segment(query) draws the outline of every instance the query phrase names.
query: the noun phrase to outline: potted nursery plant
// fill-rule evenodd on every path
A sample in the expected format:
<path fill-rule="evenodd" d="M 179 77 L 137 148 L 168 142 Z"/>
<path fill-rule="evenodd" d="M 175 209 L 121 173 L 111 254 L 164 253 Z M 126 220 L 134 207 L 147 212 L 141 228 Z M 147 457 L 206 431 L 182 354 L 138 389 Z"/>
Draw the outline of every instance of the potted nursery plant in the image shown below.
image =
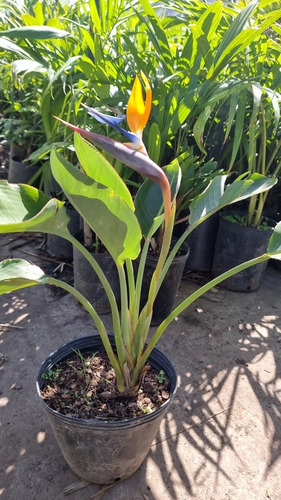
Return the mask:
<path fill-rule="evenodd" d="M 216 276 L 236 265 L 244 261 L 254 257 L 266 251 L 267 245 L 276 221 L 266 216 L 265 207 L 269 190 L 252 195 L 246 202 L 246 206 L 239 203 L 235 211 L 221 211 L 212 267 L 212 274 Z M 268 92 L 272 107 L 263 99 L 264 89 L 253 85 L 253 92 L 255 92 L 255 99 L 246 132 L 241 142 L 243 153 L 247 161 L 245 168 L 246 172 L 258 173 L 268 177 L 274 187 L 281 167 L 280 149 L 281 145 L 281 140 L 278 136 L 279 116 L 275 106 L 280 107 L 280 96 Z M 260 264 L 235 275 L 223 282 L 223 286 L 234 291 L 250 292 L 255 290 L 259 287 L 267 262 Z M 239 252 L 236 251 L 239 246 Z"/>
<path fill-rule="evenodd" d="M 95 323 L 99 335 L 90 335 L 67 344 L 48 357 L 40 368 L 37 383 L 38 392 L 66 461 L 77 475 L 90 482 L 108 483 L 118 479 L 127 477 L 137 469 L 148 452 L 161 420 L 176 391 L 176 374 L 172 364 L 155 346 L 173 319 L 204 293 L 227 277 L 254 264 L 274 257 L 281 260 L 281 224 L 276 226 L 266 253 L 227 272 L 185 298 L 149 336 L 153 307 L 158 291 L 175 255 L 188 234 L 203 221 L 226 205 L 268 188 L 268 179 L 258 174 L 236 180 L 224 190 L 227 176 L 219 176 L 213 179 L 206 189 L 190 205 L 189 227 L 172 248 L 171 243 L 175 212 L 177 187 L 180 179 L 180 170 L 176 164 L 168 175 L 145 154 L 141 134 L 149 115 L 149 104 L 143 102 L 140 82 L 138 77 L 129 101 L 127 118 L 131 131 L 129 145 L 68 125 L 76 131 L 74 139 L 75 150 L 83 171 L 72 165 L 53 149 L 51 156 L 52 173 L 71 202 L 104 244 L 115 262 L 119 277 L 121 301 L 120 312 L 109 283 L 93 256 L 68 230 L 68 217 L 63 203 L 27 185 L 11 185 L 5 181 L 0 182 L 0 232 L 37 231 L 59 235 L 72 242 L 92 265 L 104 286 L 111 306 L 112 324 L 112 335 L 107 331 L 103 319 L 83 295 L 67 283 L 46 275 L 39 267 L 21 259 L 7 259 L 0 263 L 0 294 L 36 284 L 49 284 L 62 287 L 82 303 Z M 148 178 L 134 202 L 125 184 L 104 157 L 91 143 L 106 151 Z M 144 306 L 139 307 L 145 262 L 152 236 L 163 223 L 162 243 L 157 264 L 151 279 L 147 300 Z M 153 388 L 154 397 L 146 405 L 142 396 L 148 386 Z M 133 263 L 139 257 L 139 264 L 136 278 L 133 269 Z M 95 380 L 96 371 L 103 385 L 101 390 Z M 72 386 L 74 400 L 69 400 L 69 391 Z M 63 385 L 70 380 L 70 389 Z"/>

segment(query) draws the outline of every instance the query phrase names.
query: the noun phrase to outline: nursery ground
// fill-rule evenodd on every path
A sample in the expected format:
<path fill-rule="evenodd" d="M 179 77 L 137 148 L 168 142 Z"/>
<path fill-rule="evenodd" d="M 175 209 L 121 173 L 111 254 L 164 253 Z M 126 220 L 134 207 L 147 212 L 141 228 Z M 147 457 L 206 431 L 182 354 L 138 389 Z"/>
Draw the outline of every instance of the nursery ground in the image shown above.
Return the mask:
<path fill-rule="evenodd" d="M 209 292 L 172 323 L 159 345 L 169 356 L 177 367 L 179 387 L 173 404 L 161 425 L 160 431 L 144 463 L 132 477 L 113 486 L 88 485 L 79 480 L 67 466 L 59 450 L 35 390 L 35 380 L 39 365 L 45 357 L 63 343 L 75 337 L 93 333 L 93 327 L 87 315 L 72 298 L 51 287 L 36 286 L 0 297 L 0 498 L 4 500 L 189 500 L 279 500 L 281 496 L 280 474 L 281 470 L 281 317 L 280 308 L 281 286 L 281 271 L 269 265 L 259 290 L 248 294 L 232 292 L 217 288 Z M 46 260 L 39 247 L 44 241 L 36 235 L 13 235 L 0 236 L 0 260 L 6 257 L 19 256 L 44 266 L 45 270 L 52 271 L 59 264 Z M 182 281 L 177 301 L 197 288 L 203 277 L 188 274 Z M 63 276 L 71 279 L 71 266 L 63 266 Z M 105 323 L 110 324 L 109 317 L 105 316 Z"/>

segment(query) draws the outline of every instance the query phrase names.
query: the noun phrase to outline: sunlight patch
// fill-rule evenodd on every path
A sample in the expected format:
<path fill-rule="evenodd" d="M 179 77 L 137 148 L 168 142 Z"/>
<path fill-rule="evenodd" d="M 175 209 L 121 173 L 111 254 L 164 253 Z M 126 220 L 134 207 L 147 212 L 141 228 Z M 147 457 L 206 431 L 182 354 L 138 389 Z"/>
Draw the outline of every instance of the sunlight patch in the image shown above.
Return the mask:
<path fill-rule="evenodd" d="M 25 319 L 29 316 L 29 313 L 25 313 L 23 314 L 22 314 L 15 319 L 14 323 L 15 325 L 19 323 Z"/>
<path fill-rule="evenodd" d="M 259 324 L 254 324 L 256 332 L 257 332 L 262 336 L 266 338 L 269 336 L 268 327 L 270 327 L 270 325 L 267 325 L 266 327 Z"/>
<path fill-rule="evenodd" d="M 40 444 L 43 442 L 44 442 L 46 435 L 47 434 L 43 431 L 40 431 L 37 435 L 37 443 Z"/>
<path fill-rule="evenodd" d="M 7 474 L 8 474 L 14 470 L 15 466 L 13 465 L 11 465 L 7 467 L 5 471 Z"/>
<path fill-rule="evenodd" d="M 280 316 L 274 315 L 266 315 L 260 320 L 267 323 L 268 322 L 276 321 L 279 317 Z"/>

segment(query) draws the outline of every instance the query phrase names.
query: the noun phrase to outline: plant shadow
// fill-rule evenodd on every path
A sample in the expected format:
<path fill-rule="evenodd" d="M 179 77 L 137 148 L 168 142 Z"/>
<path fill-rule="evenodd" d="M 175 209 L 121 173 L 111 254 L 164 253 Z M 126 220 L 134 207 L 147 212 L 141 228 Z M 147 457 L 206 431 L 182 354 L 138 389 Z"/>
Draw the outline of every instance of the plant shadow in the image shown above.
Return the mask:
<path fill-rule="evenodd" d="M 258 493 L 259 484 L 267 484 L 275 474 L 281 453 L 281 431 L 280 427 L 281 405 L 281 319 L 278 313 L 278 300 L 281 290 L 280 274 L 269 266 L 259 291 L 247 295 L 219 289 L 198 300 L 173 326 L 173 330 L 164 337 L 161 347 L 173 360 L 178 370 L 180 384 L 176 400 L 162 426 L 156 443 L 152 448 L 151 455 L 161 467 L 162 479 L 171 498 L 180 498 L 179 484 L 185 487 L 188 494 L 197 497 L 197 492 L 203 489 L 207 499 L 211 490 L 216 491 L 223 483 L 232 492 L 249 487 L 252 480 Z M 181 288 L 181 295 L 197 287 L 192 283 L 184 282 Z"/>

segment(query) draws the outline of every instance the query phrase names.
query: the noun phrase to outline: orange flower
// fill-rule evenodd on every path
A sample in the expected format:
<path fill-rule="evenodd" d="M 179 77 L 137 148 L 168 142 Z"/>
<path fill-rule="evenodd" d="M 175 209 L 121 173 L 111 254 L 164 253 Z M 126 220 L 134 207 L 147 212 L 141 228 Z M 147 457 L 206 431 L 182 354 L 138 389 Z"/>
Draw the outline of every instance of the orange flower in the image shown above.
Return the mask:
<path fill-rule="evenodd" d="M 120 124 L 126 116 L 109 116 L 98 111 L 94 108 L 83 105 L 94 118 L 101 123 L 111 126 L 120 132 L 128 138 L 131 142 L 125 143 L 125 145 L 143 153 L 148 154 L 142 140 L 142 134 L 148 120 L 150 114 L 152 102 L 152 91 L 148 80 L 142 71 L 141 76 L 144 83 L 146 94 L 145 103 L 143 97 L 142 85 L 138 76 L 136 75 L 127 107 L 127 121 L 131 132 L 127 131 L 120 126 Z"/>
<path fill-rule="evenodd" d="M 141 76 L 145 86 L 146 96 L 144 103 L 143 96 L 142 87 L 140 79 L 136 75 L 134 82 L 131 94 L 128 102 L 127 111 L 127 121 L 131 131 L 136 135 L 137 141 L 132 144 L 135 149 L 141 150 L 145 148 L 142 141 L 142 134 L 145 127 L 149 118 L 152 102 L 152 93 L 150 85 L 148 80 L 142 71 Z"/>

